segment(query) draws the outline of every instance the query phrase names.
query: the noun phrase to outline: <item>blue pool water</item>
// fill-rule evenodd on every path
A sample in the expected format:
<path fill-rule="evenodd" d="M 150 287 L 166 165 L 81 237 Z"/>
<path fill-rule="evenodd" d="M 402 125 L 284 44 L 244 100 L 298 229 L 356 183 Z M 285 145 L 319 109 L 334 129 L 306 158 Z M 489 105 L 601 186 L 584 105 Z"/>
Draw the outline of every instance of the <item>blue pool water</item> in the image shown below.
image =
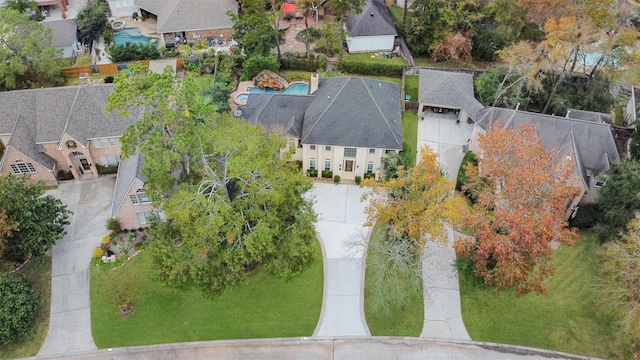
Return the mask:
<path fill-rule="evenodd" d="M 602 54 L 601 52 L 593 52 L 589 53 L 584 54 L 584 64 L 587 66 L 595 66 L 598 61 L 601 58 Z M 608 57 L 605 61 L 610 64 L 614 66 L 619 66 L 619 62 L 617 59 Z"/>
<path fill-rule="evenodd" d="M 114 32 L 113 37 L 114 41 L 116 45 L 123 45 L 127 42 L 136 43 L 147 44 L 151 43 L 151 38 L 147 37 L 142 34 L 138 28 L 126 28 Z"/>
<path fill-rule="evenodd" d="M 294 83 L 285 89 L 280 91 L 273 91 L 272 89 L 268 89 L 262 90 L 258 88 L 253 88 L 251 87 L 247 90 L 252 93 L 278 93 L 296 95 L 307 95 L 309 92 L 309 85 L 305 83 Z M 242 94 L 238 96 L 239 100 Z M 246 97 L 245 100 L 246 102 Z"/>
<path fill-rule="evenodd" d="M 236 96 L 237 103 L 238 102 L 242 104 L 246 104 L 248 99 L 249 94 L 240 94 Z"/>

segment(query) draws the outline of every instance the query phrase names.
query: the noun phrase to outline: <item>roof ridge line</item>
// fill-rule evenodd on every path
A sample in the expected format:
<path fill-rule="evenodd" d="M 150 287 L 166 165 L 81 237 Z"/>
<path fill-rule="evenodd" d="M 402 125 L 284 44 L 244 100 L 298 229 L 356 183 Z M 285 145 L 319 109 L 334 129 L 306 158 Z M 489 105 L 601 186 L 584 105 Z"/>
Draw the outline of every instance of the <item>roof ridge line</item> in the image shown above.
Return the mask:
<path fill-rule="evenodd" d="M 72 113 L 79 95 L 80 91 L 82 88 L 82 86 L 79 86 L 76 91 L 73 101 L 69 109 L 63 130 L 61 136 L 60 134 L 60 139 L 58 142 L 58 147 L 62 140 L 62 139 L 65 133 L 67 133 L 68 128 L 71 116 Z"/>
<path fill-rule="evenodd" d="M 372 94 L 369 88 L 367 87 L 365 81 L 364 83 L 364 78 L 360 78 L 361 81 L 367 92 L 373 101 L 378 111 L 384 120 L 385 124 L 386 124 L 389 131 L 392 135 L 397 143 L 398 139 L 396 135 L 392 130 L 389 124 L 389 122 L 387 118 L 382 111 L 376 99 Z M 377 83 L 382 87 L 381 82 Z M 400 141 L 401 146 L 402 145 L 402 141 Z"/>

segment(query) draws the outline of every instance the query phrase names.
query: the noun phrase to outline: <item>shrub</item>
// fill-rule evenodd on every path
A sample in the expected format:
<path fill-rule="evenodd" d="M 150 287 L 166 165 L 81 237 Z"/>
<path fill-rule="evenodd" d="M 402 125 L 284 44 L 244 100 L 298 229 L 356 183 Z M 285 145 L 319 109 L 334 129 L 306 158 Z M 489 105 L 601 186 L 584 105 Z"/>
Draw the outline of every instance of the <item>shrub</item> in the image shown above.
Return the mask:
<path fill-rule="evenodd" d="M 312 27 L 305 29 L 297 33 L 295 39 L 301 42 L 305 42 L 308 37 L 309 42 L 313 42 L 319 39 L 320 39 L 321 35 L 322 35 L 320 30 L 316 28 Z"/>
<path fill-rule="evenodd" d="M 256 55 L 248 58 L 243 62 L 242 66 L 244 71 L 241 77 L 241 81 L 249 80 L 255 76 L 261 71 L 266 69 L 275 72 L 277 72 L 280 67 L 280 63 L 275 55 L 265 56 Z"/>
<path fill-rule="evenodd" d="M 366 179 L 375 178 L 375 174 L 373 173 L 365 173 L 364 175 L 364 179 Z"/>
<path fill-rule="evenodd" d="M 111 166 L 105 166 L 98 164 L 96 164 L 96 168 L 99 174 L 104 175 L 117 173 L 118 167 L 117 165 Z"/>
<path fill-rule="evenodd" d="M 456 186 L 456 190 L 461 190 L 462 186 L 466 185 L 468 181 L 465 172 L 466 164 L 471 163 L 476 166 L 478 165 L 478 161 L 474 153 L 469 150 L 464 156 L 461 163 L 457 176 Z"/>
<path fill-rule="evenodd" d="M 333 177 L 333 173 L 332 171 L 324 170 L 321 175 L 324 178 L 329 178 L 329 179 Z"/>
<path fill-rule="evenodd" d="M 121 225 L 118 219 L 114 218 L 109 218 L 108 220 L 107 218 L 106 228 L 110 231 L 112 235 L 116 235 L 118 233 L 122 231 Z"/>
<path fill-rule="evenodd" d="M 326 56 L 321 54 L 315 57 L 313 54 L 300 54 L 296 52 L 288 51 L 283 53 L 281 59 L 281 67 L 284 69 L 298 70 L 311 71 L 311 72 L 326 68 Z"/>
<path fill-rule="evenodd" d="M 70 171 L 63 170 L 59 170 L 56 177 L 59 181 L 72 180 L 74 179 L 73 173 Z"/>
<path fill-rule="evenodd" d="M 30 332 L 35 314 L 37 310 L 40 300 L 40 296 L 33 291 L 31 283 L 28 279 L 22 276 L 15 276 L 8 274 L 0 274 L 0 325 L 0 347 L 8 343 L 12 340 L 26 335 Z"/>
<path fill-rule="evenodd" d="M 100 247 L 95 247 L 93 251 L 93 257 L 96 258 L 100 258 L 102 257 L 104 253 L 102 248 Z"/>
<path fill-rule="evenodd" d="M 403 71 L 405 66 L 403 61 L 396 61 L 387 59 L 382 61 L 378 60 L 374 61 L 365 61 L 360 58 L 348 56 L 344 56 L 339 59 L 338 68 L 342 71 L 348 73 L 364 75 L 385 76 L 402 76 Z"/>
<path fill-rule="evenodd" d="M 357 185 L 360 185 L 362 179 L 361 176 L 357 176 L 359 175 L 355 176 L 354 180 Z"/>
<path fill-rule="evenodd" d="M 308 171 L 307 169 L 307 175 L 310 177 L 317 177 L 318 173 L 318 171 L 317 170 L 313 170 L 309 169 Z"/>
<path fill-rule="evenodd" d="M 128 42 L 123 45 L 118 45 L 111 47 L 106 50 L 109 56 L 114 63 L 125 62 L 140 60 L 151 60 L 160 58 L 160 52 L 155 44 L 150 44 L 132 43 Z"/>
<path fill-rule="evenodd" d="M 104 79 L 105 83 L 113 83 L 114 81 L 114 77 L 111 75 L 106 75 Z"/>
<path fill-rule="evenodd" d="M 112 236 L 109 234 L 107 234 L 102 237 L 101 242 L 102 245 L 106 245 L 110 243 L 112 239 Z"/>
<path fill-rule="evenodd" d="M 340 182 L 341 178 L 339 175 L 335 175 L 333 178 L 334 183 L 336 183 L 336 184 Z"/>
<path fill-rule="evenodd" d="M 204 70 L 200 63 L 196 62 L 185 61 L 184 64 L 184 69 L 190 72 L 192 72 L 198 75 L 202 74 Z"/>
<path fill-rule="evenodd" d="M 573 218 L 569 220 L 569 225 L 572 227 L 576 227 L 581 229 L 593 227 L 597 223 L 602 220 L 598 203 L 594 204 L 581 205 L 578 210 L 576 214 Z"/>

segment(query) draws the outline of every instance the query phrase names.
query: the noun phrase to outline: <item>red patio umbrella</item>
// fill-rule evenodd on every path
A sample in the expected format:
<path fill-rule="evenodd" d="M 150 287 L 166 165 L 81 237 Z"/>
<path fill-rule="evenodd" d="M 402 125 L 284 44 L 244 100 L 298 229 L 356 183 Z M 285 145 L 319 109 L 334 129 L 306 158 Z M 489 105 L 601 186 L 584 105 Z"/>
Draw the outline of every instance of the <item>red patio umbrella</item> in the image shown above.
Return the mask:
<path fill-rule="evenodd" d="M 283 5 L 282 4 L 281 10 L 285 12 L 291 12 L 295 11 L 296 7 L 296 5 L 291 3 L 287 3 Z"/>

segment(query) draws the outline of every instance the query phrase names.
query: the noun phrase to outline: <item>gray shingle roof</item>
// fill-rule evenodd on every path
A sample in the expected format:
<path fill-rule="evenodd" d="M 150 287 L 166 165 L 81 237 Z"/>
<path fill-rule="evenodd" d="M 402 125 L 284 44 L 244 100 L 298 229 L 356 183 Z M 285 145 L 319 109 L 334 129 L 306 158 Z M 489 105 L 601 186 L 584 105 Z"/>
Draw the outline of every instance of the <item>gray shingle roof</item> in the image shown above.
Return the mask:
<path fill-rule="evenodd" d="M 387 8 L 382 0 L 370 0 L 362 6 L 362 12 L 358 14 L 352 14 L 347 17 L 347 27 L 349 30 L 349 35 L 353 37 L 358 36 L 397 35 L 395 27 Z"/>
<path fill-rule="evenodd" d="M 121 206 L 135 179 L 138 179 L 145 183 L 146 177 L 142 174 L 141 170 L 145 164 L 142 156 L 138 151 L 137 153 L 121 161 L 119 165 L 113 197 L 111 213 L 111 217 L 114 217 L 116 213 Z"/>
<path fill-rule="evenodd" d="M 157 33 L 163 33 L 228 28 L 232 28 L 232 22 L 226 12 L 231 11 L 237 13 L 238 6 L 236 0 L 134 0 L 136 5 L 145 10 L 157 15 Z"/>
<path fill-rule="evenodd" d="M 604 123 L 613 124 L 611 115 L 597 112 L 589 111 L 574 109 L 568 109 L 566 118 L 569 118 L 595 122 L 600 123 Z"/>
<path fill-rule="evenodd" d="M 337 145 L 348 146 L 393 149 L 402 149 L 402 142 L 399 86 L 392 83 L 371 79 L 355 77 L 320 78 L 318 90 L 313 93 L 315 97 L 305 113 L 302 134 L 302 143 L 307 144 Z"/>
<path fill-rule="evenodd" d="M 242 116 L 254 126 L 259 123 L 266 128 L 273 128 L 276 126 L 281 126 L 291 135 L 297 137 L 301 137 L 303 121 L 305 110 L 314 99 L 315 96 L 303 95 L 269 94 L 253 93 L 248 96 L 247 104 L 242 110 Z"/>
<path fill-rule="evenodd" d="M 31 117 L 20 115 L 7 146 L 15 149 L 47 168 L 53 170 L 55 162 L 52 158 L 43 153 L 43 148 L 35 144 L 36 136 L 36 121 Z"/>
<path fill-rule="evenodd" d="M 550 147 L 561 148 L 570 135 L 578 155 L 579 166 L 583 169 L 591 170 L 596 176 L 609 170 L 611 160 L 618 160 L 619 156 L 614 139 L 611 126 L 609 124 L 534 113 L 494 107 L 488 107 L 481 110 L 476 125 L 485 130 L 491 127 L 496 121 L 506 128 L 517 129 L 524 123 L 532 125 L 543 142 L 545 146 Z"/>
<path fill-rule="evenodd" d="M 41 23 L 45 28 L 50 28 L 52 31 L 52 46 L 57 47 L 73 45 L 77 40 L 77 23 L 76 19 L 67 19 L 61 20 L 45 21 Z"/>
<path fill-rule="evenodd" d="M 448 108 L 462 109 L 475 121 L 478 117 L 478 113 L 484 106 L 476 99 L 474 94 L 473 75 L 464 73 L 457 73 L 424 69 L 421 69 L 419 75 L 419 102 L 421 103 L 440 106 Z"/>

